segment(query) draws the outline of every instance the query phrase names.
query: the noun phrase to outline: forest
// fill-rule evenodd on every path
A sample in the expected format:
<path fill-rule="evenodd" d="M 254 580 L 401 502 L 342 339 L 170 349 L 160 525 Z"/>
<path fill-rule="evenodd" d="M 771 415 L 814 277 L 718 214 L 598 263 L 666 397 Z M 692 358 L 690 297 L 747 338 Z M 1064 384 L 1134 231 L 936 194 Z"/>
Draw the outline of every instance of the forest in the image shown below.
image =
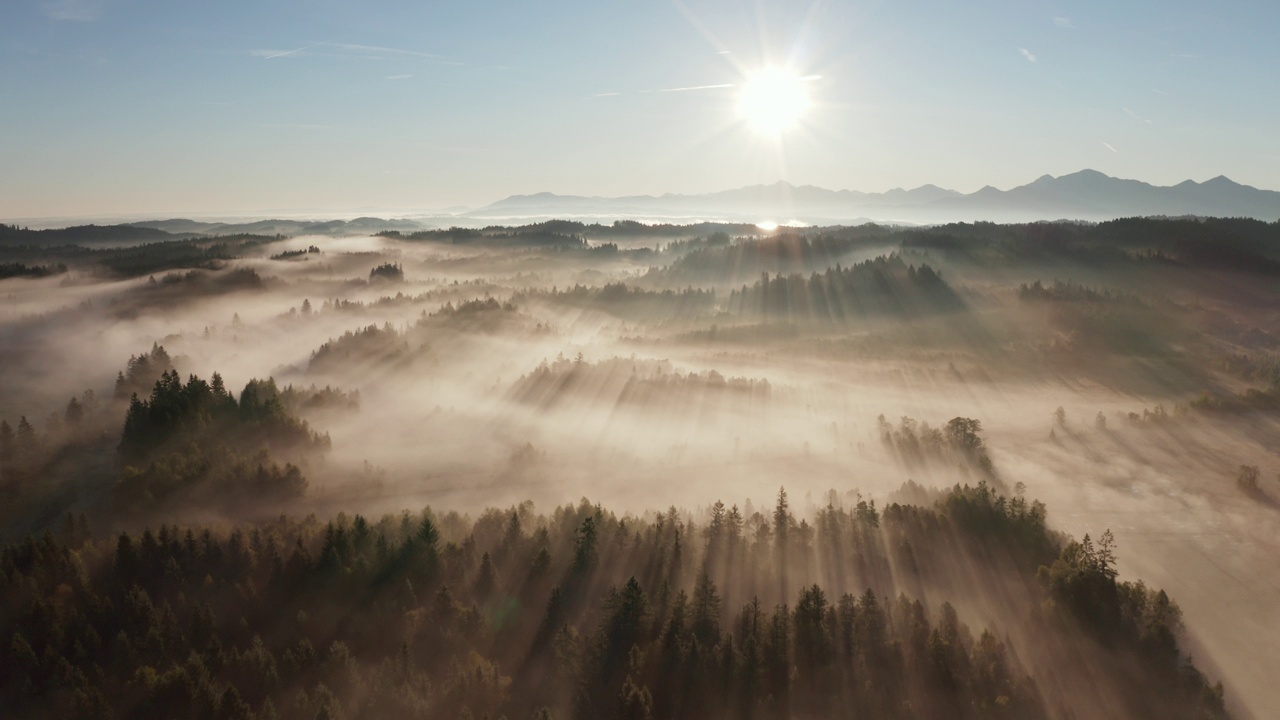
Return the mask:
<path fill-rule="evenodd" d="M 1210 218 L 1138 218 L 1111 222 L 771 228 L 721 223 L 675 225 L 552 220 L 524 226 L 363 229 L 364 220 L 227 225 L 164 223 L 46 229 L 0 227 L 0 612 L 0 701 L 12 717 L 153 718 L 899 718 L 1268 718 L 1280 713 L 1274 688 L 1280 517 L 1280 296 L 1280 223 Z"/>
<path fill-rule="evenodd" d="M 814 517 L 797 520 L 782 488 L 772 509 L 747 515 L 718 501 L 699 519 L 676 511 L 622 516 L 585 500 L 538 516 L 528 504 L 467 517 L 427 509 L 380 517 L 288 518 L 231 529 L 170 525 L 98 539 L 86 516 L 67 516 L 58 528 L 7 546 L 0 561 L 8 646 L 0 684 L 18 714 L 87 717 L 297 718 L 335 717 L 993 717 L 1026 718 L 1084 714 L 1078 687 L 1065 689 L 1051 659 L 1071 657 L 1100 669 L 1088 691 L 1116 699 L 1131 717 L 1225 718 L 1222 684 L 1212 684 L 1179 652 L 1179 608 L 1164 592 L 1117 580 L 1113 537 L 1065 541 L 1047 528 L 1044 505 L 1003 497 L 981 482 L 944 491 L 933 506 L 830 503 Z M 961 558 L 985 563 L 1028 602 L 1004 627 L 970 627 L 951 603 L 923 604 L 918 594 Z M 1038 658 L 1009 649 L 1011 634 L 1034 639 Z"/>

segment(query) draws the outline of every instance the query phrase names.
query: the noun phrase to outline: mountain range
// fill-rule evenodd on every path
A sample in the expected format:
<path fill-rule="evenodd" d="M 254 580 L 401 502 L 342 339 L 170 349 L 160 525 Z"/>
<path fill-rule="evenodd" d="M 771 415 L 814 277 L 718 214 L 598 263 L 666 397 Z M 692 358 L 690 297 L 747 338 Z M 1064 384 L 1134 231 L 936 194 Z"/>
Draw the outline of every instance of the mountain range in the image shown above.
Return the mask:
<path fill-rule="evenodd" d="M 552 194 L 514 195 L 463 215 L 472 218 L 644 218 L 676 220 L 695 218 L 712 218 L 731 221 L 797 221 L 813 224 L 832 224 L 864 219 L 921 223 L 984 220 L 1008 222 L 1066 219 L 1095 221 L 1134 216 L 1180 216 L 1185 215 L 1249 217 L 1270 221 L 1280 219 L 1280 192 L 1256 189 L 1221 176 L 1200 183 L 1190 180 L 1171 186 L 1157 186 L 1140 181 L 1116 178 L 1091 169 L 1057 177 L 1046 175 L 1028 184 L 1003 191 L 990 186 L 968 194 L 929 185 L 907 190 L 899 188 L 880 193 L 825 189 L 808 185 L 798 186 L 783 182 L 704 194 L 669 194 L 609 198 Z"/>
<path fill-rule="evenodd" d="M 1280 221 L 1280 192 L 1258 189 L 1221 176 L 1202 182 L 1188 180 L 1173 186 L 1158 186 L 1135 180 L 1114 178 L 1091 169 L 1057 177 L 1046 175 L 1030 183 L 1003 191 L 990 186 L 966 194 L 932 185 L 874 193 L 794 185 L 782 182 L 708 193 L 594 197 L 552 194 L 514 195 L 475 210 L 388 219 L 366 216 L 349 220 L 283 219 L 208 221 L 185 219 L 146 220 L 121 224 L 64 226 L 33 230 L 0 224 L 0 245 L 110 245 L 241 234 L 269 235 L 363 235 L 386 231 L 411 232 L 453 226 L 521 225 L 556 218 L 608 224 L 616 220 L 636 220 L 648 223 L 694 224 L 699 222 L 852 225 L 868 222 L 912 224 L 932 224 L 963 221 L 1024 222 L 1063 220 L 1099 221 L 1133 216 L 1188 216 L 1245 217 L 1268 221 Z"/>

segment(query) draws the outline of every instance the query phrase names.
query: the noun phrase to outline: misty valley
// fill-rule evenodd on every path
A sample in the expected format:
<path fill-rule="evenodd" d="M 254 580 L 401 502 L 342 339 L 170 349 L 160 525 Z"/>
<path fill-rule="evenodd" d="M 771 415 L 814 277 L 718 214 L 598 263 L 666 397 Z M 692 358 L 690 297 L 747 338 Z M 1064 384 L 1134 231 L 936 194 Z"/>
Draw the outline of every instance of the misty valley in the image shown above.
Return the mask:
<path fill-rule="evenodd" d="M 309 225 L 266 221 L 219 234 L 185 221 L 36 230 L 0 224 L 0 704 L 8 717 L 129 718 L 913 718 L 1259 718 L 1280 716 L 1280 575 L 1280 221 L 1163 217 L 1089 222 L 798 227 L 567 221 L 434 229 L 374 219 Z"/>

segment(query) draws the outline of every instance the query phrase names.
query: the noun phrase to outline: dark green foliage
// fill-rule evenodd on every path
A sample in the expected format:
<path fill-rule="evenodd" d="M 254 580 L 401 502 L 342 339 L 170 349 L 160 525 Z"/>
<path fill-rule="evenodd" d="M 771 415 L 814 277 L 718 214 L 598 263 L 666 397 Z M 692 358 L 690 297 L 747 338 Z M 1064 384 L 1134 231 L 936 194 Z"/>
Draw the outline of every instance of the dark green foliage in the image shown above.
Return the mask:
<path fill-rule="evenodd" d="M 1266 389 L 1250 388 L 1238 394 L 1212 394 L 1206 391 L 1189 402 L 1186 409 L 1209 415 L 1248 414 L 1254 413 L 1272 415 L 1280 413 L 1280 386 L 1273 386 Z"/>
<path fill-rule="evenodd" d="M 261 444 L 281 451 L 323 444 L 322 439 L 310 430 L 306 423 L 287 415 L 273 380 L 251 380 L 242 391 L 239 401 L 226 391 L 220 376 L 215 373 L 211 384 L 193 375 L 183 384 L 176 371 L 168 371 L 161 376 L 147 400 L 132 399 L 127 413 L 119 450 L 122 461 L 130 463 L 143 459 L 161 450 L 194 442 L 208 445 L 210 436 L 233 446 L 255 448 Z"/>
<path fill-rule="evenodd" d="M 646 318 L 651 320 L 678 317 L 683 318 L 696 317 L 707 313 L 714 309 L 716 298 L 714 290 L 689 287 L 681 290 L 647 290 L 621 282 L 616 282 L 597 287 L 578 285 L 562 290 L 554 288 L 550 291 L 526 291 L 515 294 L 513 301 L 521 305 L 531 300 L 540 300 L 573 307 L 590 308 L 626 318 Z"/>
<path fill-rule="evenodd" d="M 857 227 L 819 230 L 801 235 L 792 230 L 765 237 L 740 238 L 730 244 L 726 235 L 713 235 L 704 239 L 671 243 L 664 251 L 681 255 L 668 268 L 651 270 L 647 278 L 669 284 L 712 281 L 718 283 L 738 284 L 763 276 L 805 274 L 819 271 L 847 262 L 853 253 L 888 247 L 896 241 L 893 230 L 871 225 Z M 741 235 L 759 233 L 755 227 L 733 231 Z"/>
<path fill-rule="evenodd" d="M 169 270 L 185 268 L 218 269 L 223 262 L 237 257 L 228 245 L 220 243 L 208 246 L 184 242 L 147 245 L 111 251 L 101 256 L 100 264 L 115 274 L 128 277 L 144 275 Z"/>
<path fill-rule="evenodd" d="M 794 518 L 782 493 L 772 518 L 755 518 L 786 540 L 753 548 L 741 544 L 736 510 L 714 509 L 701 542 L 681 550 L 692 524 L 670 511 L 640 519 L 618 517 L 584 501 L 540 518 L 523 509 L 493 514 L 444 534 L 434 512 L 386 516 L 375 522 L 342 514 L 330 521 L 287 519 L 224 530 L 162 525 L 158 529 L 94 539 L 82 519 L 69 519 L 66 533 L 27 538 L 0 551 L 0 702 L 16 716 L 145 717 L 632 717 L 1047 718 L 1050 707 L 1095 708 L 1100 698 L 1123 700 L 1108 711 L 1124 717 L 1223 718 L 1221 685 L 1211 687 L 1180 653 L 1178 610 L 1165 594 L 1116 580 L 1111 540 L 1060 543 L 1035 513 L 981 487 L 955 487 L 935 509 L 891 504 L 880 516 L 865 502 L 850 510 L 831 505 L 816 518 L 816 533 Z M 1030 604 L 1000 627 L 975 633 L 951 603 L 928 607 L 904 594 L 843 588 L 874 580 L 882 563 L 894 562 L 903 582 L 914 582 L 905 558 L 915 556 L 924 579 L 965 557 L 998 572 L 1000 552 L 1042 559 L 1040 574 L 1016 569 L 1003 583 L 1022 577 Z M 1041 681 L 1075 672 L 1072 667 L 1027 661 L 1029 644 L 1112 669 L 1114 683 L 1094 689 Z M 776 560 L 792 563 L 793 584 L 767 606 L 749 587 L 772 588 Z M 682 551 L 708 568 L 695 574 L 680 573 Z"/>
<path fill-rule="evenodd" d="M 0 480 L 7 480 L 13 471 L 13 467 L 16 457 L 16 437 L 14 431 L 7 421 L 0 420 Z"/>
<path fill-rule="evenodd" d="M 1024 568 L 1032 569 L 1054 553 L 1058 540 L 1046 527 L 1046 508 L 1040 501 L 1027 502 L 1023 497 L 1008 498 L 997 493 L 984 481 L 975 486 L 957 486 L 940 501 L 940 507 L 950 519 L 972 537 L 986 544 L 998 546 Z"/>
<path fill-rule="evenodd" d="M 730 312 L 778 320 L 848 321 L 869 316 L 885 315 L 907 317 L 961 309 L 965 306 L 960 298 L 929 265 L 911 266 L 896 254 L 843 268 L 838 264 L 822 273 L 815 272 L 807 278 L 799 274 L 770 276 L 766 274 L 753 284 L 734 291 L 729 300 Z"/>
<path fill-rule="evenodd" d="M 501 303 L 493 297 L 466 301 L 460 303 L 456 306 L 450 301 L 428 317 L 455 317 L 495 312 L 515 312 L 515 307 L 511 302 Z"/>
<path fill-rule="evenodd" d="M 648 376 L 631 375 L 624 386 L 619 399 L 623 402 L 637 404 L 660 404 L 670 410 L 673 403 L 678 407 L 682 405 L 695 405 L 706 402 L 709 398 L 720 397 L 734 400 L 764 402 L 770 398 L 773 389 L 767 379 L 735 377 L 726 378 L 716 371 L 712 370 L 705 373 L 664 373 Z"/>
<path fill-rule="evenodd" d="M 433 241 L 454 244 L 468 244 L 492 246 L 558 249 L 586 246 L 580 234 L 587 226 L 575 221 L 553 220 L 540 223 L 516 227 L 491 226 L 480 230 L 456 227 L 439 230 L 428 230 L 405 233 L 390 231 L 377 233 L 382 236 L 412 241 Z"/>
<path fill-rule="evenodd" d="M 327 449 L 330 439 L 313 432 L 307 423 L 288 414 L 273 381 L 249 381 L 238 400 L 225 390 L 221 377 L 215 373 L 210 383 L 192 375 L 184 385 L 175 370 L 164 372 L 147 400 L 131 397 L 117 454 L 123 467 L 115 495 L 122 508 L 136 511 L 164 504 L 209 503 L 227 508 L 254 502 L 279 502 L 302 495 L 307 485 L 299 469 L 290 463 L 282 467 L 271 461 L 268 451 L 297 455 Z"/>
<path fill-rule="evenodd" d="M 42 265 L 30 266 L 19 263 L 0 263 L 0 280 L 15 277 L 42 278 L 67 272 L 67 267 L 63 262 L 50 265 Z"/>
<path fill-rule="evenodd" d="M 744 408 L 769 402 L 773 388 L 767 380 L 736 377 L 726 378 L 716 371 L 684 374 L 672 371 L 668 362 L 613 358 L 589 364 L 581 356 L 573 359 L 558 357 L 552 362 L 543 362 L 532 372 L 518 379 L 509 390 L 513 398 L 526 403 L 549 406 L 580 397 L 582 387 L 591 387 L 596 400 L 605 400 L 624 407 L 641 408 L 657 406 L 678 412 L 685 408 L 699 408 L 710 402 L 722 402 L 732 408 Z"/>
<path fill-rule="evenodd" d="M 1089 266 L 1118 263 L 1153 263 L 1268 275 L 1280 272 L 1280 225 L 1244 218 L 1128 218 L 1098 223 L 1040 223 L 999 225 L 987 222 L 948 224 L 926 229 L 915 228 L 899 231 L 902 246 L 941 250 L 948 259 L 1000 263 L 1048 261 L 1057 263 L 1066 260 Z"/>
<path fill-rule="evenodd" d="M 124 277 L 133 277 L 180 269 L 217 269 L 255 247 L 279 241 L 284 237 L 242 234 L 223 236 L 213 239 L 176 235 L 150 228 L 134 226 L 92 226 L 40 231 L 21 230 L 0 224 L 0 256 L 17 265 L 41 265 L 54 272 L 67 266 Z M 98 242 L 113 244 L 124 243 L 145 243 L 113 247 L 95 247 Z"/>
<path fill-rule="evenodd" d="M 1240 376 L 1248 380 L 1260 381 L 1268 388 L 1280 390 L 1280 354 L 1263 352 L 1250 355 L 1235 353 L 1226 354 L 1218 358 L 1218 362 L 1224 370 Z"/>
<path fill-rule="evenodd" d="M 39 245 L 43 246 L 102 243 L 137 242 L 149 242 L 154 243 L 169 240 L 175 240 L 181 237 L 160 230 L 130 225 L 113 225 L 109 226 L 87 225 L 55 229 L 35 230 L 0 224 L 0 245 Z"/>
<path fill-rule="evenodd" d="M 173 360 L 161 345 L 154 343 L 151 351 L 130 357 L 125 370 L 118 373 L 114 388 L 113 395 L 116 400 L 126 400 L 135 394 L 148 394 L 164 373 L 174 370 Z"/>
<path fill-rule="evenodd" d="M 247 268 L 235 268 L 219 272 L 210 272 L 193 270 L 185 273 L 168 273 L 155 282 L 139 288 L 138 293 L 141 298 L 157 302 L 170 299 L 177 301 L 188 301 L 196 297 L 222 294 L 248 290 L 261 290 L 265 285 L 263 279 L 254 270 Z"/>
<path fill-rule="evenodd" d="M 241 256 L 249 249 L 281 240 L 281 236 L 233 235 L 210 240 L 202 239 L 180 240 L 128 247 L 96 250 L 91 257 L 100 265 L 115 274 L 128 277 L 140 276 L 170 270 L 193 268 L 211 270 L 222 268 L 226 262 Z M 241 275 L 230 283 L 237 287 L 248 286 L 248 275 Z M 200 276 L 187 274 L 187 280 Z"/>
<path fill-rule="evenodd" d="M 393 230 L 381 231 L 375 234 L 378 236 L 398 239 L 419 241 L 420 240 L 431 240 L 450 243 L 463 243 L 483 237 L 480 231 L 467 228 L 454 227 L 443 230 L 428 230 L 405 233 Z"/>
<path fill-rule="evenodd" d="M 579 249 L 587 247 L 585 241 L 576 231 L 582 227 L 581 222 L 552 220 L 546 222 L 509 229 L 501 228 L 485 228 L 482 238 L 484 244 L 502 246 L 542 248 L 553 250 Z"/>
<path fill-rule="evenodd" d="M 1025 302 L 1057 302 L 1142 305 L 1141 300 L 1134 295 L 1108 290 L 1099 291 L 1092 288 L 1070 282 L 1055 281 L 1048 287 L 1038 280 L 1029 285 L 1024 283 L 1018 287 L 1018 298 Z"/>
<path fill-rule="evenodd" d="M 728 234 L 747 235 L 759 233 L 759 228 L 752 224 L 726 223 L 700 223 L 681 225 L 662 223 L 649 224 L 628 220 L 616 220 L 610 225 L 563 220 L 553 220 L 535 224 L 517 227 L 492 226 L 481 230 L 458 227 L 444 229 L 407 232 L 388 230 L 377 232 L 378 236 L 415 241 L 432 241 L 455 244 L 489 244 L 528 245 L 540 243 L 572 245 L 581 243 L 581 237 L 600 238 L 660 238 L 708 236 L 712 238 L 723 238 L 723 244 L 728 242 Z"/>
<path fill-rule="evenodd" d="M 387 282 L 402 282 L 404 279 L 403 267 L 398 263 L 385 263 L 377 266 L 372 269 L 369 274 L 369 278 L 370 282 L 380 281 Z"/>
<path fill-rule="evenodd" d="M 1236 484 L 1240 491 L 1253 500 L 1267 504 L 1276 504 L 1277 500 L 1263 488 L 1259 481 L 1261 472 L 1257 466 L 1240 465 L 1236 477 Z"/>
<path fill-rule="evenodd" d="M 444 328 L 468 332 L 494 333 L 506 329 L 512 329 L 529 318 L 519 313 L 513 302 L 500 302 L 492 297 L 462 301 L 456 305 L 451 300 L 431 314 L 423 313 L 416 327 L 425 329 Z"/>
<path fill-rule="evenodd" d="M 1079 627 L 1106 646 L 1137 658 L 1149 674 L 1167 687 L 1165 702 L 1199 709 L 1206 716 L 1223 713 L 1223 691 L 1220 683 L 1212 687 L 1179 651 L 1177 637 L 1181 630 L 1181 612 L 1163 590 L 1148 589 L 1142 582 L 1122 582 L 1117 579 L 1113 536 L 1108 530 L 1095 544 L 1087 534 L 1081 541 L 1068 542 L 1053 564 L 1039 568 L 1039 577 L 1050 597 L 1045 605 L 1071 627 Z M 1154 698 L 1131 697 L 1131 712 L 1136 716 L 1159 714 L 1160 703 Z"/>
<path fill-rule="evenodd" d="M 322 411 L 346 411 L 359 409 L 360 403 L 360 391 L 346 391 L 327 385 L 323 389 L 313 384 L 305 388 L 289 385 L 280 391 L 277 397 L 283 409 L 292 414 Z"/>
<path fill-rule="evenodd" d="M 962 473 L 976 472 L 981 476 L 993 481 L 997 479 L 993 464 L 986 452 L 985 443 L 981 435 L 981 422 L 975 419 L 958 417 L 952 419 L 942 428 L 933 428 L 927 423 L 903 416 L 895 429 L 881 414 L 877 420 L 882 443 L 908 468 L 921 468 L 933 465 L 958 467 Z"/>
<path fill-rule="evenodd" d="M 318 254 L 322 251 L 316 246 L 312 245 L 305 249 L 291 250 L 272 255 L 270 259 L 274 260 L 306 259 L 310 254 Z"/>
<path fill-rule="evenodd" d="M 426 357 L 424 350 L 413 351 L 405 337 L 388 323 L 382 327 L 371 325 L 356 331 L 347 331 L 341 336 L 324 343 L 312 353 L 308 366 L 308 373 L 333 373 L 345 371 L 358 371 L 362 373 L 374 368 L 404 368 L 420 357 Z"/>

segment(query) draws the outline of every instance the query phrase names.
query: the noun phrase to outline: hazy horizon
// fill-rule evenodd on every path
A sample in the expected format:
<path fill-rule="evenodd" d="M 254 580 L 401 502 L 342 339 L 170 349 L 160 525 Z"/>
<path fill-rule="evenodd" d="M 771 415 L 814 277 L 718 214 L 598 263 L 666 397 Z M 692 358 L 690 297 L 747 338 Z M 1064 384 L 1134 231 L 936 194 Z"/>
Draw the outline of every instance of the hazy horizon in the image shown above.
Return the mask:
<path fill-rule="evenodd" d="M 770 223 L 803 227 L 812 223 L 778 214 L 766 207 L 764 214 L 718 214 L 714 208 L 692 205 L 687 212 L 670 214 L 618 211 L 597 213 L 554 210 L 538 214 L 502 211 L 502 202 L 543 197 L 551 199 L 582 199 L 591 201 L 689 199 L 748 190 L 777 188 L 871 195 L 932 189 L 954 192 L 963 197 L 973 196 L 978 192 L 962 193 L 930 182 L 908 188 L 897 187 L 874 190 L 843 188 L 827 188 L 778 180 L 771 183 L 721 189 L 707 193 L 683 193 L 657 192 L 615 197 L 599 195 L 576 195 L 545 190 L 534 193 L 507 195 L 476 206 L 456 206 L 444 208 L 330 207 L 264 209 L 256 212 L 229 210 L 216 212 L 175 210 L 121 211 L 103 214 L 18 217 L 0 217 L 0 221 L 44 228 L 61 227 L 63 223 L 124 222 L 143 222 L 176 219 L 230 223 L 275 219 L 323 221 L 330 220 L 352 220 L 364 217 L 429 221 L 457 220 L 464 226 L 482 227 L 488 221 L 516 224 L 544 219 L 560 219 L 608 222 L 615 220 L 634 220 L 642 223 L 753 222 L 767 219 Z M 962 211 L 952 217 L 923 221 L 912 217 L 910 211 L 900 216 L 858 217 L 856 204 L 843 216 L 823 218 L 833 224 L 860 221 L 917 224 L 932 224 L 965 220 Z M 1007 188 L 993 188 L 1001 192 L 1024 187 L 1038 181 L 1099 173 L 1091 167 L 1060 176 L 1045 174 Z M 1156 189 L 1170 189 L 1185 183 L 1201 184 L 1218 179 L 1235 180 L 1222 174 L 1200 180 L 1189 178 L 1167 186 L 1145 183 Z M 1073 216 L 1069 210 L 1055 215 L 1050 211 L 1034 220 L 1047 221 L 1062 219 L 1097 220 L 1093 217 Z M 1115 217 L 1138 216 L 1158 214 L 1135 210 L 1115 213 Z M 1244 190 L 1276 191 L 1239 183 Z M 1147 182 L 1137 178 L 1107 177 L 1113 180 Z M 1204 214 L 1188 210 L 1166 214 Z M 984 185 L 982 190 L 993 189 L 992 185 Z M 1280 205 L 1275 211 L 1280 218 Z M 486 215 L 481 212 L 492 207 Z"/>
<path fill-rule="evenodd" d="M 1275 86 L 1280 52 L 1262 30 L 1280 21 L 1280 7 L 1256 4 L 1208 8 L 1187 0 L 1142 9 L 1097 2 L 1031 7 L 990 2 L 962 8 L 932 2 L 922 12 L 894 5 L 713 2 L 603 6 L 560 1 L 532 7 L 431 7 L 389 2 L 372 11 L 336 5 L 231 2 L 208 8 L 107 0 L 26 0 L 0 9 L 0 46 L 11 60 L 0 66 L 0 96 L 9 110 L 0 121 L 0 218 L 69 217 L 118 213 L 256 214 L 278 208 L 428 208 L 478 206 L 514 194 L 623 195 L 708 192 L 777 181 L 870 191 L 933 184 L 969 193 L 986 185 L 1007 187 L 1087 167 L 1164 186 L 1223 174 L 1249 186 L 1280 187 L 1280 156 L 1269 121 L 1278 101 L 1267 93 L 1236 90 Z M 787 73 L 761 103 L 749 91 L 771 67 Z M 795 109 L 790 117 L 761 118 L 781 105 Z"/>
<path fill-rule="evenodd" d="M 5 0 L 0 6 L 0 709 L 22 718 L 313 720 L 477 718 L 520 720 L 1268 720 L 1280 712 L 1280 214 L 1280 2 L 928 0 L 672 0 L 668 2 L 340 0 Z"/>

